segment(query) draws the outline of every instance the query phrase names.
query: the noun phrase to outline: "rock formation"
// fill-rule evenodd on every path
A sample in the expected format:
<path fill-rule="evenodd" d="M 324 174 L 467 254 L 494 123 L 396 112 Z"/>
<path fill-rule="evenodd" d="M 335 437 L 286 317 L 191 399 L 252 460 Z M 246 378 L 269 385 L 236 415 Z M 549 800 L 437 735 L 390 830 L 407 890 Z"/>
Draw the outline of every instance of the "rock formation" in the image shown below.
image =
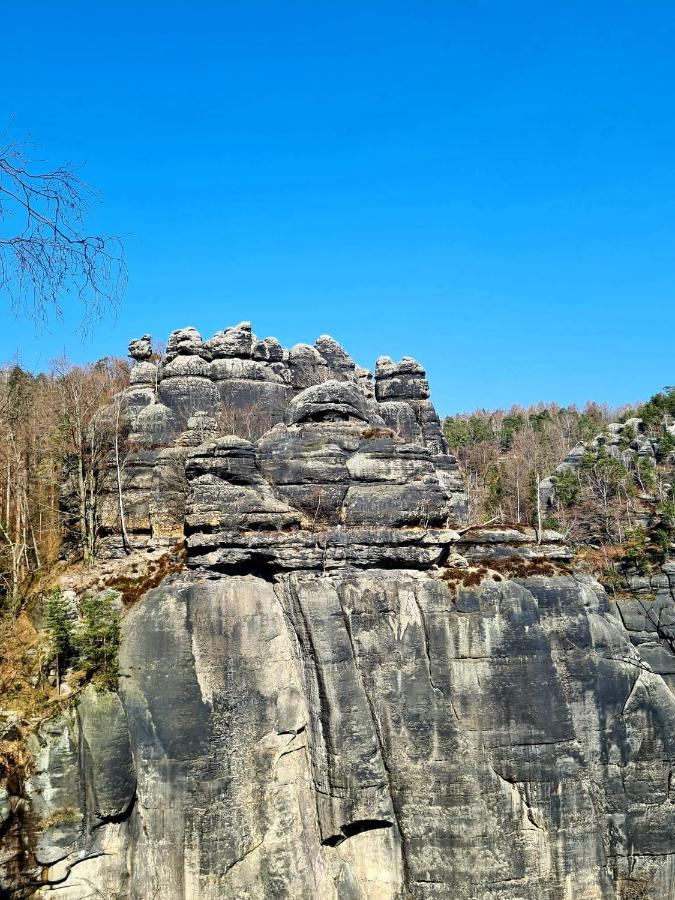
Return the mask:
<path fill-rule="evenodd" d="M 245 321 L 204 341 L 193 327 L 172 332 L 163 359 L 153 361 L 150 336 L 131 341 L 128 352 L 134 363 L 124 401 L 130 429 L 129 443 L 132 450 L 126 458 L 124 500 L 127 527 L 134 547 L 168 545 L 182 537 L 188 487 L 184 462 L 196 446 L 200 449 L 186 471 L 195 473 L 208 455 L 236 457 L 236 448 L 214 450 L 210 443 L 232 433 L 251 442 L 249 450 L 241 446 L 240 455 L 255 454 L 253 443 L 265 433 L 265 442 L 259 446 L 262 479 L 268 471 L 276 491 L 292 504 L 295 497 L 306 517 L 335 525 L 356 525 L 364 516 L 355 509 L 377 493 L 381 505 L 385 494 L 393 499 L 389 515 L 405 516 L 404 509 L 394 510 L 399 495 L 408 494 L 402 504 L 446 503 L 452 507 L 453 520 L 464 521 L 466 500 L 458 469 L 448 452 L 422 367 L 409 357 L 396 364 L 385 356 L 378 360 L 374 385 L 371 373 L 355 364 L 339 344 L 326 335 L 319 338 L 314 346 L 299 344 L 286 351 L 274 337 L 259 341 Z M 108 554 L 123 553 L 116 488 L 112 478 L 110 492 L 102 500 L 103 541 Z M 353 455 L 352 468 L 363 461 L 357 452 L 364 433 L 379 436 L 385 443 L 365 449 L 370 456 L 370 474 L 351 476 L 346 460 Z M 334 447 L 327 430 L 328 422 L 349 422 L 350 428 L 338 428 Z M 407 512 L 411 525 L 424 520 L 422 507 Z M 313 433 L 326 436 L 324 450 L 313 449 Z M 432 496 L 431 480 L 447 495 L 443 501 Z M 210 464 L 217 479 L 218 466 L 214 459 Z M 206 471 L 198 481 L 204 491 Z M 299 521 L 297 512 L 286 514 Z M 410 452 L 404 445 L 415 444 Z"/>
<path fill-rule="evenodd" d="M 285 351 L 272 337 L 260 342 L 246 322 L 204 341 L 191 327 L 171 334 L 163 361 L 153 361 L 149 336 L 131 343 L 132 383 L 125 395 L 133 450 L 126 461 L 124 503 L 134 553 L 186 539 L 187 565 L 141 597 L 125 616 L 118 694 L 86 690 L 77 706 L 45 723 L 33 740 L 34 770 L 26 789 L 31 802 L 32 861 L 25 869 L 43 895 L 170 900 L 240 898 L 460 898 L 487 900 L 598 898 L 675 897 L 675 695 L 634 636 L 643 630 L 636 616 L 626 622 L 597 582 L 572 570 L 570 552 L 558 534 L 519 527 L 468 527 L 466 498 L 454 459 L 448 455 L 423 369 L 413 360 L 378 359 L 374 381 L 329 337 Z M 123 553 L 113 496 L 104 509 L 108 557 Z M 655 632 L 649 646 L 675 662 L 670 648 Z"/>

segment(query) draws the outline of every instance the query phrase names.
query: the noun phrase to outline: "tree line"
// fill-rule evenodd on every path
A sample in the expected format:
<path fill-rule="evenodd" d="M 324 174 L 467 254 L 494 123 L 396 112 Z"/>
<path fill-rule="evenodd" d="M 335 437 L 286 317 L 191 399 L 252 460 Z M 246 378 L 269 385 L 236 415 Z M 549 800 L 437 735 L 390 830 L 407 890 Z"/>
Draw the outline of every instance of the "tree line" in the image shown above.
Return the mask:
<path fill-rule="evenodd" d="M 600 548 L 607 558 L 618 557 L 638 571 L 646 572 L 672 552 L 675 526 L 675 387 L 668 387 L 642 404 L 616 411 L 592 402 L 581 410 L 549 404 L 448 416 L 444 421 L 445 436 L 466 477 L 472 523 L 494 520 L 560 530 L 572 545 Z M 556 470 L 572 450 L 580 444 L 577 465 Z M 549 497 L 542 497 L 542 484 L 551 475 Z"/>
<path fill-rule="evenodd" d="M 104 464 L 114 450 L 119 424 L 113 413 L 104 414 L 117 394 L 128 384 L 128 365 L 122 360 L 107 358 L 89 365 L 72 365 L 65 359 L 56 360 L 48 373 L 34 375 L 17 363 L 7 365 L 0 370 L 0 603 L 15 610 L 25 592 L 40 574 L 53 564 L 64 541 L 71 545 L 82 559 L 89 562 L 96 555 L 97 531 L 97 506 L 105 478 L 110 478 L 109 467 Z"/>
<path fill-rule="evenodd" d="M 537 483 L 552 472 L 577 443 L 591 440 L 610 420 L 610 409 L 590 402 L 580 411 L 575 408 L 543 404 L 527 407 L 513 406 L 508 410 L 478 411 L 445 417 L 444 432 L 451 452 L 455 454 L 465 475 L 469 497 L 471 522 L 477 522 L 497 517 L 509 522 L 533 525 L 537 523 Z"/>

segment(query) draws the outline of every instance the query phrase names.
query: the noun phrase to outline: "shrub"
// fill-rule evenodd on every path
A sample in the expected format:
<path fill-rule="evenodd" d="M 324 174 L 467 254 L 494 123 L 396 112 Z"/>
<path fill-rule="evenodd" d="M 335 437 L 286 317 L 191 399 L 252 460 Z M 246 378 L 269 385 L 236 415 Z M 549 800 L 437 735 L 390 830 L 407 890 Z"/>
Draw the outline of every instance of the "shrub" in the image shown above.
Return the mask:
<path fill-rule="evenodd" d="M 613 594 L 626 588 L 626 578 L 613 566 L 607 566 L 601 570 L 601 579 L 604 586 Z"/>
<path fill-rule="evenodd" d="M 557 531 L 559 531 L 561 526 L 558 520 L 553 516 L 547 516 L 542 519 L 542 528 Z"/>
<path fill-rule="evenodd" d="M 626 532 L 626 542 L 622 558 L 625 563 L 633 567 L 640 574 L 649 574 L 651 568 L 650 555 L 648 549 L 648 536 L 646 530 L 641 526 Z"/>

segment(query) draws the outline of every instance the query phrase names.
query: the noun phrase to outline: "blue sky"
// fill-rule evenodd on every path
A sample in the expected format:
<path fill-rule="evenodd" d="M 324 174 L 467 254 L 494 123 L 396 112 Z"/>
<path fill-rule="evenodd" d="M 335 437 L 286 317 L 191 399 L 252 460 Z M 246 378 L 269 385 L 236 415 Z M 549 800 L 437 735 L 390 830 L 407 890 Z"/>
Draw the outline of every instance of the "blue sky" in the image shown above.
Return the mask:
<path fill-rule="evenodd" d="M 124 352 L 129 339 L 146 331 L 163 340 L 174 327 L 192 324 L 205 335 L 247 318 L 260 336 L 275 334 L 286 346 L 330 332 L 360 363 L 371 367 L 379 354 L 417 356 L 426 366 L 440 413 L 545 400 L 580 404 L 591 398 L 614 405 L 648 396 L 675 379 L 675 3 L 664 2 L 517 2 L 304 2 L 76 3 L 14 3 L 3 8 L 1 127 L 18 136 L 30 134 L 50 162 L 71 161 L 104 198 L 91 217 L 92 229 L 125 235 L 129 283 L 121 311 L 105 317 L 86 342 L 76 334 L 76 311 L 37 336 L 32 325 L 1 308 L 0 360 L 19 354 L 26 365 L 39 370 L 64 349 L 76 362 Z"/>

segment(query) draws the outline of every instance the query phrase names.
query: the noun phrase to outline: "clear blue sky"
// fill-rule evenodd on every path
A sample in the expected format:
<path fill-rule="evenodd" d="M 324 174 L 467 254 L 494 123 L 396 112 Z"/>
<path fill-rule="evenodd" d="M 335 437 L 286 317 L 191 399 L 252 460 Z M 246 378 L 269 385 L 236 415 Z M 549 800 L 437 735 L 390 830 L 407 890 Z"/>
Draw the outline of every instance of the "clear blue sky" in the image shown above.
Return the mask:
<path fill-rule="evenodd" d="M 6 3 L 2 12 L 0 127 L 10 123 L 14 135 L 31 134 L 51 162 L 72 161 L 105 198 L 91 221 L 100 231 L 125 234 L 130 283 L 118 317 L 107 316 L 87 343 L 75 335 L 76 315 L 37 338 L 31 325 L 8 316 L 0 334 L 0 360 L 19 352 L 26 365 L 39 369 L 65 349 L 76 361 L 124 353 L 128 339 L 146 331 L 163 340 L 174 327 L 193 324 L 205 335 L 247 318 L 260 336 L 274 334 L 287 345 L 330 332 L 365 366 L 379 355 L 415 355 L 426 365 L 439 412 L 548 400 L 582 403 L 590 398 L 615 404 L 645 397 L 675 380 L 675 7 L 671 0 L 395 2 L 69 2 Z"/>

